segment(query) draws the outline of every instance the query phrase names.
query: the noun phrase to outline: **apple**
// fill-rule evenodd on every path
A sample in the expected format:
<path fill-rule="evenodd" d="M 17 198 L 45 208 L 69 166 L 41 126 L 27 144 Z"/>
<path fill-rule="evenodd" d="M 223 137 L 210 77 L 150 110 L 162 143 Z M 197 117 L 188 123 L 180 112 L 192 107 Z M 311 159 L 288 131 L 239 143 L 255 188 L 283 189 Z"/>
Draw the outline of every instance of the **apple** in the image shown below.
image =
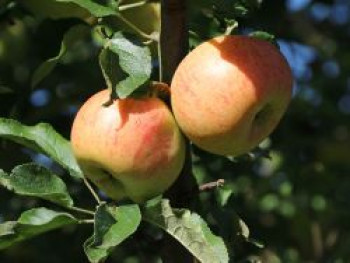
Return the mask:
<path fill-rule="evenodd" d="M 145 33 L 150 34 L 155 31 L 160 32 L 160 18 L 161 20 L 160 12 L 161 6 L 159 1 L 153 2 L 147 3 L 141 6 L 121 11 L 121 13 L 123 16 L 134 24 Z M 139 0 L 125 0 L 122 4 L 131 4 L 139 2 Z M 128 27 L 123 25 L 123 30 L 130 30 Z"/>
<path fill-rule="evenodd" d="M 171 102 L 176 121 L 186 136 L 198 147 L 215 154 L 236 156 L 248 152 L 256 146 L 274 130 L 286 110 L 291 98 L 293 79 L 289 65 L 276 46 L 264 40 L 246 36 L 219 36 L 203 43 L 190 52 L 180 63 L 174 74 L 171 85 Z"/>
<path fill-rule="evenodd" d="M 171 112 L 165 103 L 157 97 L 151 97 L 138 99 L 134 98 L 119 99 L 111 101 L 109 90 L 103 90 L 94 95 L 85 102 L 78 112 L 74 120 L 71 132 L 71 143 L 74 154 L 84 174 L 88 178 L 110 197 L 116 200 L 127 198 L 139 203 L 163 193 L 176 179 L 180 173 L 184 163 L 185 153 L 185 145 L 184 140 Z"/>

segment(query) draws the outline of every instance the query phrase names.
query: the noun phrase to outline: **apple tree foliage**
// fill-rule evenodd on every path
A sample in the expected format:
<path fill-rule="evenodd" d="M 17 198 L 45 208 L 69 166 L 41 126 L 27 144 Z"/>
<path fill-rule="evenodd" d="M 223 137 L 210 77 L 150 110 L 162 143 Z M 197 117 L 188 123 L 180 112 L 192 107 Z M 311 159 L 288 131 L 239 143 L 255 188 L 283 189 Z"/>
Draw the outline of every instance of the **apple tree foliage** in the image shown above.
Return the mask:
<path fill-rule="evenodd" d="M 139 8 L 149 1 L 49 0 L 44 14 L 35 12 L 42 9 L 27 7 L 41 1 L 5 0 L 0 2 L 0 253 L 1 262 L 55 262 L 195 262 L 347 262 L 350 258 L 349 220 L 350 190 L 349 168 L 350 130 L 350 82 L 349 73 L 350 4 L 346 1 L 309 1 L 215 0 L 162 0 L 162 26 L 160 32 L 143 32 L 136 18 L 123 17 L 123 11 Z M 178 181 L 165 194 L 140 205 L 128 202 L 114 202 L 92 186 L 84 178 L 73 156 L 68 138 L 72 121 L 78 108 L 86 98 L 97 91 L 107 87 L 119 98 L 146 92 L 150 81 L 162 79 L 169 82 L 175 66 L 188 51 L 206 39 L 223 34 L 249 34 L 275 43 L 286 56 L 293 69 L 296 81 L 293 102 L 286 116 L 276 131 L 252 152 L 236 158 L 215 156 L 191 146 L 184 169 Z"/>

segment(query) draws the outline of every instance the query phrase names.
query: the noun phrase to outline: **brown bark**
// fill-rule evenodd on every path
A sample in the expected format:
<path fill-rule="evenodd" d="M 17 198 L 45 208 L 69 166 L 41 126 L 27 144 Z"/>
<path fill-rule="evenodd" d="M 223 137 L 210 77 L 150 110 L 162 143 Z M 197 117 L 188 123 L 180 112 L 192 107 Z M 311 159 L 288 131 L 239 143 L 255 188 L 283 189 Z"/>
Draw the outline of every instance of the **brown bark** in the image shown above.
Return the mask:
<path fill-rule="evenodd" d="M 170 84 L 173 75 L 178 65 L 183 58 L 186 54 L 188 50 L 188 30 L 186 18 L 186 8 L 187 0 L 161 0 L 161 32 L 160 37 L 162 58 L 160 62 L 161 64 L 163 78 L 163 82 Z"/>
<path fill-rule="evenodd" d="M 161 46 L 161 58 L 160 62 L 162 73 L 162 81 L 170 85 L 172 77 L 178 65 L 187 53 L 188 49 L 188 30 L 186 18 L 186 0 L 161 0 L 161 31 L 160 36 Z M 186 159 L 184 167 L 179 177 L 175 183 L 166 194 L 165 197 L 170 199 L 172 207 L 189 207 L 191 202 L 191 195 L 188 194 L 193 192 L 193 188 L 196 188 L 194 178 L 192 174 L 192 167 L 189 141 L 186 142 Z M 163 261 L 169 263 L 176 263 L 180 262 L 182 263 L 193 262 L 193 257 L 184 247 L 171 236 L 166 236 L 161 252 Z"/>

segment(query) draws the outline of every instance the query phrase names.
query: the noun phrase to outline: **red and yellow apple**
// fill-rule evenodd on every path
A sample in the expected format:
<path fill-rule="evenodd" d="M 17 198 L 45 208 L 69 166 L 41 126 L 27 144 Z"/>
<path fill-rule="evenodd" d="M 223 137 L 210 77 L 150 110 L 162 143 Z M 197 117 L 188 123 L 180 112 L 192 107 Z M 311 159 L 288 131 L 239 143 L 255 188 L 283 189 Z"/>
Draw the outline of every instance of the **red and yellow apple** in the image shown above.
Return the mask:
<path fill-rule="evenodd" d="M 183 166 L 185 155 L 185 144 L 183 138 L 170 110 L 164 102 L 157 98 L 153 97 L 136 99 L 136 98 L 119 99 L 110 101 L 110 94 L 108 90 L 104 90 L 94 95 L 84 103 L 78 112 L 74 120 L 71 132 L 71 140 L 72 148 L 79 165 L 86 176 L 110 197 L 116 200 L 127 198 L 139 203 L 162 193 L 174 182 L 180 173 Z"/>
<path fill-rule="evenodd" d="M 229 155 L 236 156 L 247 152 L 256 146 L 274 130 L 286 110 L 291 98 L 293 79 L 289 65 L 276 46 L 266 41 L 246 36 L 221 36 L 212 39 L 198 46 L 185 57 L 178 67 L 173 77 L 171 85 L 171 102 L 176 121 L 186 136 L 197 146 L 209 152 L 221 155 Z"/>

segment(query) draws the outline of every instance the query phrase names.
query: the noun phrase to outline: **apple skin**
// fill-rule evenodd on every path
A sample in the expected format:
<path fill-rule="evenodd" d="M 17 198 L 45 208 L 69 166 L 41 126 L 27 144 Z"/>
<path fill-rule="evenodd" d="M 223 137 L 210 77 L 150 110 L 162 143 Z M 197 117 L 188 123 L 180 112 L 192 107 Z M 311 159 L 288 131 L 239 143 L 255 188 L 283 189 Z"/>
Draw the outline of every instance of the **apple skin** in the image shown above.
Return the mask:
<path fill-rule="evenodd" d="M 283 56 L 274 45 L 266 41 L 246 36 L 219 36 L 199 45 L 185 57 L 179 65 L 173 77 L 171 85 L 171 102 L 176 121 L 186 136 L 198 147 L 214 154 L 236 156 L 247 152 L 255 147 L 274 130 L 286 110 L 291 98 L 293 79 L 289 65 Z"/>
<path fill-rule="evenodd" d="M 111 95 L 107 89 L 97 93 L 87 100 L 78 112 L 74 120 L 71 132 L 71 143 L 74 154 L 84 174 L 88 178 L 108 195 L 112 199 L 117 200 L 128 198 L 137 203 L 141 203 L 164 192 L 176 179 L 180 173 L 184 163 L 185 155 L 185 142 L 171 112 L 165 103 L 157 98 L 147 98 L 137 99 L 129 98 L 108 103 Z"/>

